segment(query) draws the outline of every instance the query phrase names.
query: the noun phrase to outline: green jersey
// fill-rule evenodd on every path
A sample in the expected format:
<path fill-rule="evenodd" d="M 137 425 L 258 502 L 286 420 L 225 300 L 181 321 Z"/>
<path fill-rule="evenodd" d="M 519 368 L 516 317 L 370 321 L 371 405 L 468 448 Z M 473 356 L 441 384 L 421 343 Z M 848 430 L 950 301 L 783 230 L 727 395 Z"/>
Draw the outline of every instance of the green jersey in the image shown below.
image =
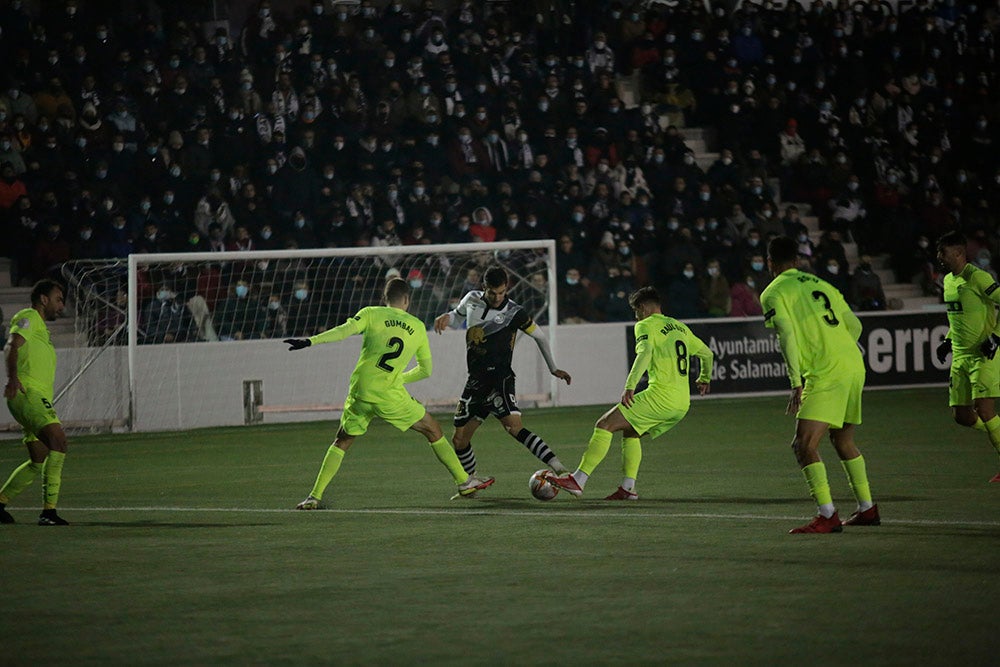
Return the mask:
<path fill-rule="evenodd" d="M 710 383 L 714 353 L 681 322 L 662 314 L 654 313 L 634 324 L 636 357 L 625 383 L 625 390 L 634 390 L 644 372 L 648 372 L 648 390 L 675 398 L 682 397 L 687 403 L 690 399 L 690 388 L 688 372 L 690 356 L 697 356 L 700 361 L 700 372 L 697 382 Z"/>
<path fill-rule="evenodd" d="M 350 380 L 350 395 L 364 401 L 375 401 L 386 396 L 389 389 L 400 388 L 405 384 L 429 377 L 432 370 L 432 359 L 425 325 L 416 317 L 398 308 L 378 306 L 364 308 L 343 324 L 308 339 L 314 344 L 338 341 L 355 334 L 362 334 L 363 338 L 361 354 Z M 403 371 L 415 355 L 418 365 L 409 371 Z"/>
<path fill-rule="evenodd" d="M 944 301 L 946 305 L 949 324 L 949 337 L 952 343 L 953 357 L 980 355 L 979 346 L 997 327 L 997 306 L 1000 302 L 1000 286 L 989 273 L 967 263 L 958 276 L 948 272 L 944 277 Z"/>
<path fill-rule="evenodd" d="M 25 338 L 25 344 L 18 349 L 17 373 L 21 384 L 26 388 L 31 388 L 39 392 L 46 398 L 51 401 L 53 397 L 56 366 L 56 355 L 46 324 L 39 312 L 33 308 L 26 308 L 14 315 L 9 331 L 10 336 L 17 334 Z"/>
<path fill-rule="evenodd" d="M 790 268 L 777 276 L 762 293 L 761 300 L 766 326 L 776 329 L 792 387 L 800 386 L 803 378 L 819 378 L 842 371 L 864 369 L 864 363 L 857 345 L 862 329 L 860 321 L 850 309 L 842 295 L 835 287 L 811 274 Z"/>

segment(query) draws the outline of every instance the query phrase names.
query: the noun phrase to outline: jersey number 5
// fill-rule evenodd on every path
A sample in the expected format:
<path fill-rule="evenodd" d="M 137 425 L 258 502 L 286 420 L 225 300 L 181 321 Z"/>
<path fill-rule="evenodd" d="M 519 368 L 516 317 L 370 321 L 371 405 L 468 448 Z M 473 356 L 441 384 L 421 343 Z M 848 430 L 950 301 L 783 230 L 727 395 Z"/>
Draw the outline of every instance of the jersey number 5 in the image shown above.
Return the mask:
<path fill-rule="evenodd" d="M 823 320 L 830 326 L 833 327 L 838 325 L 839 321 L 831 307 L 831 303 L 829 297 L 822 291 L 817 290 L 812 292 L 812 296 L 815 300 L 823 302 L 823 306 L 828 314 L 823 316 Z"/>
<path fill-rule="evenodd" d="M 397 358 L 401 355 L 403 349 L 404 343 L 402 339 L 398 337 L 391 337 L 388 342 L 389 351 L 382 355 L 377 363 L 377 367 L 387 372 L 392 372 L 396 369 L 386 363 Z"/>

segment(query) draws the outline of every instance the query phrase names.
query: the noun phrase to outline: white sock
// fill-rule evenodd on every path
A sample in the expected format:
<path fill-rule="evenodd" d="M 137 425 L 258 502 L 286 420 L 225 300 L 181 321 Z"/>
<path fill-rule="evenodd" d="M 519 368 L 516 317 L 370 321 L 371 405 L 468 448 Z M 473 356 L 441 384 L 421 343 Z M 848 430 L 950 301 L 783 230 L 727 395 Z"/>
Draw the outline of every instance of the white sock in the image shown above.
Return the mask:
<path fill-rule="evenodd" d="M 627 491 L 634 492 L 635 487 L 636 483 L 636 479 L 627 477 L 623 479 L 621 487 Z"/>
<path fill-rule="evenodd" d="M 867 501 L 859 501 L 858 506 L 858 511 L 861 512 L 867 511 L 869 509 L 874 506 L 874 503 Z"/>
<path fill-rule="evenodd" d="M 835 507 L 832 502 L 818 506 L 819 514 L 826 518 L 831 518 L 836 511 Z"/>
<path fill-rule="evenodd" d="M 589 478 L 588 474 L 579 470 L 571 474 L 582 490 L 584 488 Z"/>

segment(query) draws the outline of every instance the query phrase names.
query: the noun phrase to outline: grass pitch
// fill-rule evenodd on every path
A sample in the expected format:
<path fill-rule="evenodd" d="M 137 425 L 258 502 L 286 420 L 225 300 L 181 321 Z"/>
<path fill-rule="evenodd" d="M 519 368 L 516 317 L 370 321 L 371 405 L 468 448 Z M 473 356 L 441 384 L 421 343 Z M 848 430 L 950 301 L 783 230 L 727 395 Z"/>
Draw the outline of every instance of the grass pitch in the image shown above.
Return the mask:
<path fill-rule="evenodd" d="M 808 520 L 814 509 L 789 447 L 794 420 L 783 416 L 785 397 L 698 401 L 678 428 L 645 446 L 636 504 L 600 501 L 620 482 L 618 440 L 579 501 L 564 494 L 544 504 L 528 496 L 527 477 L 542 465 L 491 421 L 474 438 L 481 471 L 499 480 L 476 500 L 448 501 L 453 485 L 420 436 L 379 424 L 355 443 L 324 499 L 331 509 L 314 513 L 290 510 L 307 493 L 336 426 L 334 422 L 74 439 L 67 459 L 60 513 L 73 523 L 66 529 L 36 527 L 40 490 L 38 482 L 8 507 L 20 523 L 0 528 L 0 592 L 6 609 L 0 624 L 0 665 L 217 664 L 413 664 L 996 665 L 1000 636 L 995 620 L 1000 587 L 1000 485 L 986 484 L 998 466 L 985 435 L 951 424 L 944 389 L 867 392 L 860 441 L 884 525 L 821 536 L 789 536 L 787 530 Z M 547 440 L 567 465 L 576 465 L 602 407 L 527 411 L 524 424 Z M 831 445 L 822 450 L 842 517 L 855 505 Z M 24 459 L 23 446 L 13 441 L 0 444 L 0 475 Z"/>

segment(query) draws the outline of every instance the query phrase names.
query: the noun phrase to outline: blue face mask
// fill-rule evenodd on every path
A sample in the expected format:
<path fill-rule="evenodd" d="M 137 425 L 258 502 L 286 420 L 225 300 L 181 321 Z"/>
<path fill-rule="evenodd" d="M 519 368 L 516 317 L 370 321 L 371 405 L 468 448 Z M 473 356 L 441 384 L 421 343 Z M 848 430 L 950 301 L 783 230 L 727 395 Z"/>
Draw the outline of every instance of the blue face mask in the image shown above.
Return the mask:
<path fill-rule="evenodd" d="M 308 293 L 306 289 L 297 289 L 294 293 L 294 297 L 298 300 L 302 301 L 307 297 Z"/>
<path fill-rule="evenodd" d="M 764 266 L 762 262 L 753 262 L 751 265 L 753 270 L 756 271 L 762 271 L 764 267 Z"/>
<path fill-rule="evenodd" d="M 235 288 L 235 293 L 239 298 L 243 298 L 247 296 L 249 290 L 246 285 L 237 285 Z"/>
<path fill-rule="evenodd" d="M 157 298 L 162 301 L 166 301 L 170 299 L 170 292 L 167 290 L 159 290 L 157 293 Z"/>

